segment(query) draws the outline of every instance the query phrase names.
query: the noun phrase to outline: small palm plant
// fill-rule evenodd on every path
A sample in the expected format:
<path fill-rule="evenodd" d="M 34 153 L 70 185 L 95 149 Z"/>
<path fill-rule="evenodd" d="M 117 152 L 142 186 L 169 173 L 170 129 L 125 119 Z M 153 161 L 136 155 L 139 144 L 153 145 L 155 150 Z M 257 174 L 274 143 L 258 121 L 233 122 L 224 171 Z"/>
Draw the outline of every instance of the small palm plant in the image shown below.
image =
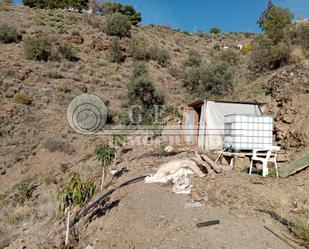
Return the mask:
<path fill-rule="evenodd" d="M 110 164 L 112 160 L 115 156 L 116 149 L 111 147 L 108 145 L 104 145 L 96 148 L 95 153 L 97 160 L 101 162 L 102 170 L 101 187 L 101 191 L 103 190 L 105 175 L 105 168 Z"/>
<path fill-rule="evenodd" d="M 78 206 L 82 206 L 86 204 L 94 194 L 96 190 L 96 185 L 93 180 L 89 180 L 82 182 L 80 174 L 74 172 L 70 174 L 70 175 L 67 181 L 61 186 L 59 191 L 57 197 L 60 202 L 59 208 L 61 214 L 68 213 L 67 220 L 67 228 L 66 232 L 65 247 L 68 242 L 69 230 L 70 216 L 70 212 L 72 208 Z"/>

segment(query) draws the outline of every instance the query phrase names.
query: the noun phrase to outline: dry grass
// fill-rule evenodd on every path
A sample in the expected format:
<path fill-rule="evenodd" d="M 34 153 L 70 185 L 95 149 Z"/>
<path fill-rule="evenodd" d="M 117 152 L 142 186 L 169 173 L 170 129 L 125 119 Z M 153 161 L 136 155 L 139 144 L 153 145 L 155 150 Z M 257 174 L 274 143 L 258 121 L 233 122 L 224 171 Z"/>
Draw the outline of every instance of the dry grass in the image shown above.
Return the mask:
<path fill-rule="evenodd" d="M 31 215 L 31 209 L 28 207 L 20 207 L 15 209 L 6 215 L 5 219 L 5 223 L 12 225 L 17 225 L 19 224 L 30 217 Z"/>
<path fill-rule="evenodd" d="M 53 138 L 48 138 L 43 142 L 42 146 L 50 152 L 62 152 L 66 154 L 71 155 L 75 153 L 75 150 L 69 142 L 63 139 Z"/>
<path fill-rule="evenodd" d="M 307 215 L 303 215 L 305 216 L 301 216 L 295 217 L 290 226 L 290 228 L 295 235 L 304 242 L 304 244 L 308 249 L 309 243 L 309 216 Z"/>
<path fill-rule="evenodd" d="M 297 46 L 298 47 L 294 47 L 292 51 L 290 57 L 291 55 L 291 61 L 296 63 L 304 61 L 306 56 L 305 55 L 305 54 L 302 48 Z"/>

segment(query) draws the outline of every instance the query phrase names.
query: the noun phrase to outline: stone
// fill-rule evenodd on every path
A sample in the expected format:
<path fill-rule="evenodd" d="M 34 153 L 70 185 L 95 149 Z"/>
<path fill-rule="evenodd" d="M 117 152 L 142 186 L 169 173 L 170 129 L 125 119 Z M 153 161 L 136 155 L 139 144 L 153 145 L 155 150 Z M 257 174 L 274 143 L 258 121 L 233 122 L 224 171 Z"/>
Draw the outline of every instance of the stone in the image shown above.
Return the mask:
<path fill-rule="evenodd" d="M 303 210 L 304 211 L 309 213 L 309 204 L 304 204 L 302 208 Z"/>
<path fill-rule="evenodd" d="M 95 249 L 95 247 L 91 245 L 87 245 L 84 249 Z"/>
<path fill-rule="evenodd" d="M 294 119 L 294 115 L 292 113 L 288 113 L 284 115 L 283 118 L 283 122 L 288 123 L 286 124 L 291 124 L 292 123 Z"/>

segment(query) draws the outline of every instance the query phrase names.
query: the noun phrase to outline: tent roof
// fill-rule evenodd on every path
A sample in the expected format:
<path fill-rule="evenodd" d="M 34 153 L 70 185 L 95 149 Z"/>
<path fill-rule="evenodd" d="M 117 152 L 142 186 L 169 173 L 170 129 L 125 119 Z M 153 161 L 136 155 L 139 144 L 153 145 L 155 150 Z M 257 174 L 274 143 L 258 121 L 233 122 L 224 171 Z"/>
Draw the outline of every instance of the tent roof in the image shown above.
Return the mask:
<path fill-rule="evenodd" d="M 208 100 L 209 101 L 211 101 L 219 103 L 230 103 L 239 104 L 256 105 L 261 105 L 264 103 L 260 103 L 255 101 L 232 101 L 226 100 L 228 101 L 218 100 Z M 204 100 L 199 99 L 199 100 L 194 101 L 194 102 L 187 105 L 187 106 L 192 107 L 196 107 L 201 105 L 206 102 L 207 102 L 207 100 Z"/>

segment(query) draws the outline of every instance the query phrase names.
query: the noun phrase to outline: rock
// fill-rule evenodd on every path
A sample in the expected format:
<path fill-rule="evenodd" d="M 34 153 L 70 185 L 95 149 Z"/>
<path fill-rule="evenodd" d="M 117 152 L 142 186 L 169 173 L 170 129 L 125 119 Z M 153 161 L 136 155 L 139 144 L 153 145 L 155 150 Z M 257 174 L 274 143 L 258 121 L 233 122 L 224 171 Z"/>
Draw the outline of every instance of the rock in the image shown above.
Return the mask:
<path fill-rule="evenodd" d="M 174 147 L 171 145 L 169 145 L 165 147 L 164 150 L 166 153 L 170 153 L 174 152 Z"/>
<path fill-rule="evenodd" d="M 304 204 L 302 208 L 303 210 L 304 211 L 309 213 L 309 204 Z"/>
<path fill-rule="evenodd" d="M 191 192 L 190 194 L 192 199 L 196 202 L 200 202 L 203 201 L 207 202 L 208 200 L 208 194 L 205 192 L 203 193 L 198 190 L 195 187 Z"/>
<path fill-rule="evenodd" d="M 194 202 L 196 201 L 192 202 L 187 202 L 184 204 L 184 208 L 186 209 L 195 208 L 199 208 L 203 206 L 200 202 Z"/>
<path fill-rule="evenodd" d="M 5 175 L 6 174 L 6 170 L 4 168 L 0 168 L 0 173 L 1 175 Z"/>
<path fill-rule="evenodd" d="M 290 126 L 286 124 L 282 123 L 276 123 L 275 126 L 275 130 L 280 132 L 287 133 L 289 129 Z"/>
<path fill-rule="evenodd" d="M 88 245 L 84 248 L 87 249 L 95 249 L 95 247 L 91 245 Z"/>
<path fill-rule="evenodd" d="M 41 99 L 42 102 L 48 104 L 50 101 L 48 97 L 49 96 L 42 96 Z"/>
<path fill-rule="evenodd" d="M 288 113 L 284 115 L 283 118 L 283 122 L 288 123 L 286 124 L 291 124 L 292 123 L 294 119 L 294 115 L 292 113 Z"/>

